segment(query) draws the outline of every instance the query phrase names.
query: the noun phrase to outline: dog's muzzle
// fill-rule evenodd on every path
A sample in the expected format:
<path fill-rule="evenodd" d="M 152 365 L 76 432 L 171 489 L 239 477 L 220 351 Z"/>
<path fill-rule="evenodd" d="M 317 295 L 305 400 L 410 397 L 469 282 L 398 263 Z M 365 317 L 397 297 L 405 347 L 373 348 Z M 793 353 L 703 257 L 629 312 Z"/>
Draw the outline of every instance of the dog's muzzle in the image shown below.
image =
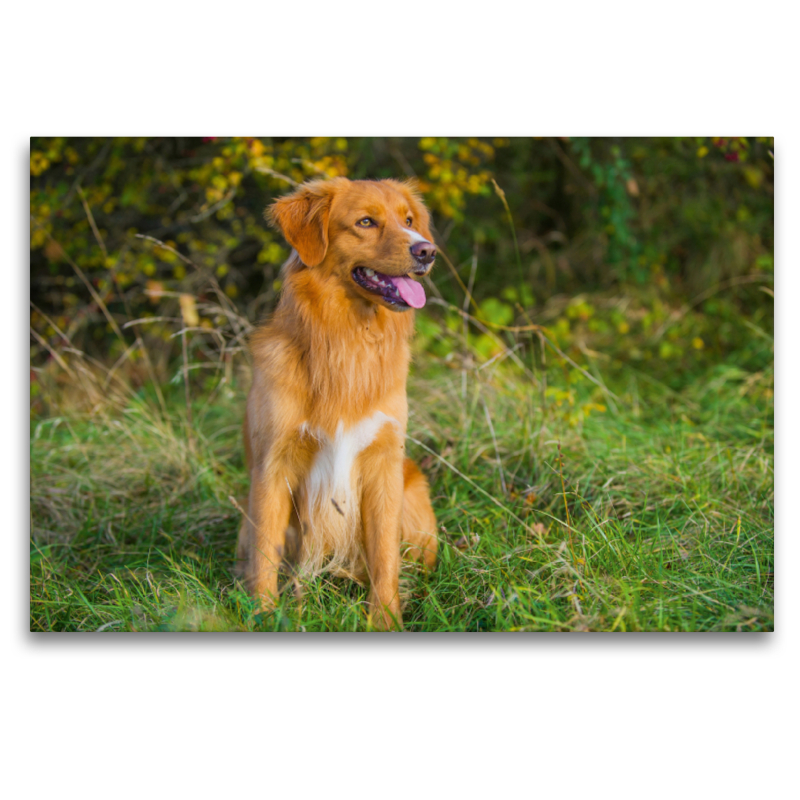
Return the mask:
<path fill-rule="evenodd" d="M 412 270 L 415 275 L 425 275 L 430 269 L 436 255 L 436 246 L 429 242 L 424 240 L 415 243 L 410 247 L 410 251 L 416 262 L 416 266 Z"/>

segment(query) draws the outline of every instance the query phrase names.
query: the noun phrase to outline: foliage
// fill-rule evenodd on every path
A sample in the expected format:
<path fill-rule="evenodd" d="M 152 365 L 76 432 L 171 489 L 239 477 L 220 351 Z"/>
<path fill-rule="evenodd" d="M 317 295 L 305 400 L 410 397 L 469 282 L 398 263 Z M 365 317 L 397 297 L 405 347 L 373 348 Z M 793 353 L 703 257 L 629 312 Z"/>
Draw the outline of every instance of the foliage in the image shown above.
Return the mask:
<path fill-rule="evenodd" d="M 760 287 L 768 286 L 773 270 L 773 173 L 770 139 L 635 139 L 348 139 L 344 138 L 280 139 L 206 137 L 202 139 L 34 139 L 31 151 L 31 325 L 39 336 L 54 348 L 68 341 L 96 355 L 119 357 L 125 350 L 112 325 L 143 317 L 153 320 L 140 328 L 145 342 L 170 341 L 181 318 L 178 297 L 189 294 L 200 306 L 195 327 L 238 333 L 225 310 L 254 323 L 272 308 L 280 288 L 279 268 L 288 253 L 285 243 L 261 218 L 265 205 L 296 183 L 311 177 L 345 175 L 355 178 L 416 175 L 433 214 L 445 258 L 433 278 L 444 301 L 460 304 L 470 277 L 477 315 L 494 326 L 540 323 L 550 318 L 547 299 L 590 291 L 635 298 L 635 314 L 658 323 L 677 314 L 683 321 L 679 346 L 624 341 L 640 320 L 605 317 L 602 306 L 593 310 L 594 324 L 617 329 L 617 355 L 659 353 L 691 370 L 697 350 L 720 355 L 735 352 L 743 341 L 729 326 L 735 317 L 759 315 L 756 323 L 771 331 L 771 304 Z M 683 308 L 719 285 L 722 292 L 691 315 Z M 492 357 L 492 347 L 477 337 L 475 356 Z M 33 342 L 35 364 L 49 355 L 38 341 Z M 214 295 L 214 280 L 226 299 Z"/>

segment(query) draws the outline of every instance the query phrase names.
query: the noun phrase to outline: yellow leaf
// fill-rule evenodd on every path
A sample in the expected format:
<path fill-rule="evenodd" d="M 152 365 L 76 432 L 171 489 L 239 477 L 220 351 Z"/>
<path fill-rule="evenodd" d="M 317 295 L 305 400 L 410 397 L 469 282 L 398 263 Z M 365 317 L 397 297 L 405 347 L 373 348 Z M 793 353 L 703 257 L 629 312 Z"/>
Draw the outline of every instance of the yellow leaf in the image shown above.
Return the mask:
<path fill-rule="evenodd" d="M 58 243 L 51 239 L 47 243 L 44 248 L 44 253 L 48 260 L 52 262 L 57 262 L 63 257 L 64 253 L 63 249 Z"/>
<path fill-rule="evenodd" d="M 161 282 L 151 280 L 146 283 L 145 293 L 150 300 L 154 302 L 161 298 L 164 292 L 164 287 Z"/>
<path fill-rule="evenodd" d="M 179 298 L 181 313 L 184 324 L 188 327 L 196 327 L 199 323 L 199 315 L 196 306 L 194 296 L 187 294 L 181 294 Z"/>
<path fill-rule="evenodd" d="M 763 177 L 762 171 L 756 167 L 747 167 L 743 170 L 744 176 L 749 185 L 754 189 L 758 189 L 762 183 Z"/>
<path fill-rule="evenodd" d="M 50 165 L 50 160 L 42 153 L 38 151 L 32 151 L 30 158 L 30 173 L 37 176 L 47 169 Z"/>

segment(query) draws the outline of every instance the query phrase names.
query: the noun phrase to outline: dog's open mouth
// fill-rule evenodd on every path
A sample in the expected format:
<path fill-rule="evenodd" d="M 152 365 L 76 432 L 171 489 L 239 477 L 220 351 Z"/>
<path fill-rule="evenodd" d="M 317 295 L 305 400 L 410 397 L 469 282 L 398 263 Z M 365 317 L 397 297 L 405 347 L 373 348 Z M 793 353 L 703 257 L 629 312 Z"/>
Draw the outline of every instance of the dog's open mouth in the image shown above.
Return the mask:
<path fill-rule="evenodd" d="M 389 276 L 364 267 L 357 267 L 352 273 L 353 279 L 363 288 L 370 292 L 378 295 L 389 304 L 396 306 L 400 309 L 413 308 L 418 309 L 423 307 L 426 302 L 425 292 L 421 284 L 406 276 Z"/>

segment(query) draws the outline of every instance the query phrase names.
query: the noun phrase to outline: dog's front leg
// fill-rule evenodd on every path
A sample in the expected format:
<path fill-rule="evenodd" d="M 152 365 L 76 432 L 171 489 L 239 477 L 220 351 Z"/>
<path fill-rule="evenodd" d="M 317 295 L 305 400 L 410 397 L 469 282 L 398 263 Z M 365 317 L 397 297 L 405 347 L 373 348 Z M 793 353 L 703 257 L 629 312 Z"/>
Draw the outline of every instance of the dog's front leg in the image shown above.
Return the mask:
<path fill-rule="evenodd" d="M 249 589 L 262 610 L 270 610 L 278 598 L 278 573 L 285 550 L 285 535 L 290 519 L 292 498 L 288 481 L 279 466 L 273 465 L 271 469 L 253 470 L 249 507 L 252 518 L 252 527 L 249 556 L 246 575 Z"/>
<path fill-rule="evenodd" d="M 402 442 L 394 429 L 387 426 L 382 434 L 365 454 L 362 471 L 362 526 L 368 574 L 370 582 L 369 604 L 370 624 L 381 629 L 402 628 L 399 592 L 401 518 L 403 495 L 403 457 Z"/>

